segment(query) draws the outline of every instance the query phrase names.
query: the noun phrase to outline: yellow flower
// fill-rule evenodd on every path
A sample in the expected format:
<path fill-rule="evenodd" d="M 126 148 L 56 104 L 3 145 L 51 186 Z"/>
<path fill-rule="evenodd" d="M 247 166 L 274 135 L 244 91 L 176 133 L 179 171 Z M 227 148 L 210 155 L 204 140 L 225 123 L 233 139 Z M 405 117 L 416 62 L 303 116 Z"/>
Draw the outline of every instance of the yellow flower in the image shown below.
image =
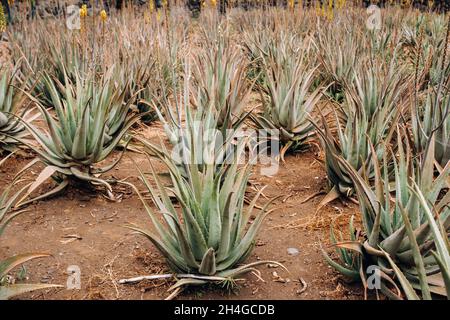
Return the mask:
<path fill-rule="evenodd" d="M 160 21 L 161 17 L 161 10 L 159 9 L 158 8 L 156 17 L 158 22 Z"/>
<path fill-rule="evenodd" d="M 153 0 L 150 0 L 149 3 L 150 14 L 151 13 L 153 13 L 155 8 L 155 5 Z"/>
<path fill-rule="evenodd" d="M 321 9 L 320 5 L 321 4 L 317 5 L 318 1 L 317 3 L 316 1 L 315 6 L 316 13 L 319 17 L 321 14 Z"/>
<path fill-rule="evenodd" d="M 7 26 L 6 22 L 6 18 L 4 14 L 3 7 L 0 3 L 0 33 L 4 32 L 5 30 L 6 32 L 6 26 Z"/>
<path fill-rule="evenodd" d="M 14 0 L 8 0 L 9 7 L 10 5 L 11 7 L 14 3 Z"/>
<path fill-rule="evenodd" d="M 100 15 L 100 17 L 103 23 L 104 22 L 107 20 L 107 14 L 105 10 L 101 10 Z"/>
<path fill-rule="evenodd" d="M 84 3 L 84 6 L 83 4 L 80 10 L 80 17 L 82 18 L 86 17 L 88 13 L 87 8 L 87 7 Z"/>
<path fill-rule="evenodd" d="M 332 8 L 329 8 L 326 15 L 328 20 L 331 21 L 333 20 L 334 16 L 334 12 Z"/>
<path fill-rule="evenodd" d="M 217 2 L 216 0 L 211 0 L 211 4 L 214 8 L 216 6 Z"/>
<path fill-rule="evenodd" d="M 288 0 L 288 4 L 290 9 L 293 9 L 295 4 L 295 0 Z"/>

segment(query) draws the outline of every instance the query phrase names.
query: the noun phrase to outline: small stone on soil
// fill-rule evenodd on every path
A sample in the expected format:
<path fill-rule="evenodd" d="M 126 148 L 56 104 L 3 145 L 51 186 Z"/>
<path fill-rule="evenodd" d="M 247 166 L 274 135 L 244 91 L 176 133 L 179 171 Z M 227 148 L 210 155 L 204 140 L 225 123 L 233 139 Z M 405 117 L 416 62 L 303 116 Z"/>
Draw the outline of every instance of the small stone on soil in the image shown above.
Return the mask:
<path fill-rule="evenodd" d="M 289 255 L 295 256 L 299 254 L 299 250 L 296 248 L 288 248 L 287 251 Z"/>

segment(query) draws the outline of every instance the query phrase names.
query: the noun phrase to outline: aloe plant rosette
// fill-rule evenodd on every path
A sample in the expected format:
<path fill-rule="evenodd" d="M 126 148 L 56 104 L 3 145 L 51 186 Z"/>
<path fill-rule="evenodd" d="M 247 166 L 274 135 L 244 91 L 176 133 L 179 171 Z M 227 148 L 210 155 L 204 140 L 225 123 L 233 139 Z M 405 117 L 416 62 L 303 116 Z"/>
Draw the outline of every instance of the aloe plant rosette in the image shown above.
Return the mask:
<path fill-rule="evenodd" d="M 78 76 L 74 84 L 67 78 L 64 86 L 65 94 L 63 99 L 58 93 L 57 86 L 62 86 L 57 80 L 45 75 L 44 82 L 50 93 L 55 111 L 55 118 L 36 98 L 29 96 L 36 104 L 40 111 L 47 127 L 45 132 L 30 123 L 23 122 L 40 146 L 28 145 L 39 155 L 29 166 L 37 162 L 45 163 L 46 167 L 40 174 L 27 193 L 29 194 L 48 178 L 52 177 L 60 182 L 59 186 L 52 191 L 52 193 L 58 192 L 68 185 L 68 176 L 95 185 L 100 185 L 105 188 L 110 198 L 113 198 L 111 184 L 112 180 L 101 179 L 99 175 L 112 169 L 120 161 L 121 157 L 110 164 L 98 169 L 93 166 L 108 157 L 118 145 L 134 122 L 138 119 L 139 115 L 130 115 L 129 108 L 131 101 L 124 101 L 125 91 L 118 91 L 112 83 L 110 75 L 106 75 L 99 87 L 92 78 L 82 79 Z M 50 195 L 47 194 L 38 198 Z"/>
<path fill-rule="evenodd" d="M 306 49 L 299 53 L 295 53 L 294 57 L 289 56 L 289 52 L 294 56 L 294 52 L 284 50 L 275 47 L 269 52 L 268 57 L 264 59 L 264 71 L 266 82 L 269 101 L 262 97 L 263 107 L 263 113 L 250 116 L 258 128 L 260 128 L 271 131 L 278 130 L 279 134 L 278 138 L 281 145 L 280 156 L 283 161 L 285 153 L 289 150 L 296 151 L 306 147 L 315 133 L 314 127 L 310 122 L 313 110 L 322 96 L 323 88 L 319 87 L 312 89 L 314 82 L 317 67 L 311 67 L 304 60 L 307 54 Z M 300 59 L 295 55 L 300 55 Z"/>

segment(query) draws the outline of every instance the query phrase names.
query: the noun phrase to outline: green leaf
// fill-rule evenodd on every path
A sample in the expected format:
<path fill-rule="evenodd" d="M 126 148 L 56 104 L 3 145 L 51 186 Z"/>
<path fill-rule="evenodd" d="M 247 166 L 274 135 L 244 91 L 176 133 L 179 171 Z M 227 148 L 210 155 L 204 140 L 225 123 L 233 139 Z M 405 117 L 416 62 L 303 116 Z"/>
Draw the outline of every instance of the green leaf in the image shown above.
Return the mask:
<path fill-rule="evenodd" d="M 15 285 L 1 286 L 0 287 L 0 300 L 6 300 L 25 293 L 37 290 L 56 288 L 60 288 L 64 287 L 60 285 L 44 284 L 13 284 Z"/>
<path fill-rule="evenodd" d="M 385 256 L 388 261 L 393 269 L 405 293 L 407 298 L 410 300 L 420 300 L 409 281 L 391 258 L 389 254 L 385 252 Z"/>
<path fill-rule="evenodd" d="M 199 268 L 199 273 L 202 274 L 209 275 L 213 275 L 216 273 L 216 269 L 215 252 L 213 248 L 209 248 L 206 252 L 203 258 Z"/>
<path fill-rule="evenodd" d="M 0 279 L 7 275 L 7 273 L 16 267 L 28 261 L 39 258 L 51 256 L 49 254 L 43 253 L 30 253 L 28 254 L 20 254 L 6 259 L 2 261 L 0 261 Z"/>

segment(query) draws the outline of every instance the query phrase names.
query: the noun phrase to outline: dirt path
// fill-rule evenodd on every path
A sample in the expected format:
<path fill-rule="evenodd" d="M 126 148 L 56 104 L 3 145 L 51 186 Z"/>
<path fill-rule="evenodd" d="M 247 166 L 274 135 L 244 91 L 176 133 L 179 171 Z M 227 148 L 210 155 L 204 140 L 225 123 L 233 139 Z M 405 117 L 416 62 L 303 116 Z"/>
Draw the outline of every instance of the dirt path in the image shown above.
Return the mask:
<path fill-rule="evenodd" d="M 81 190 L 71 189 L 68 193 L 30 206 L 30 211 L 16 218 L 7 229 L 2 239 L 0 257 L 27 252 L 48 252 L 54 256 L 25 264 L 29 281 L 46 282 L 65 285 L 68 275 L 66 270 L 72 264 L 81 268 L 81 290 L 68 290 L 64 289 L 41 291 L 22 296 L 21 299 L 161 299 L 167 296 L 166 291 L 170 284 L 162 281 L 125 285 L 116 284 L 118 279 L 167 271 L 164 260 L 149 241 L 132 233 L 122 225 L 133 223 L 151 228 L 149 220 L 142 205 L 136 195 L 124 189 L 123 200 L 117 203 L 110 202 L 100 195 Z M 267 197 L 283 196 L 271 207 L 275 209 L 267 218 L 259 235 L 255 250 L 247 261 L 266 260 L 276 260 L 284 264 L 289 270 L 289 274 L 279 268 L 260 267 L 263 281 L 250 273 L 236 295 L 225 291 L 202 288 L 185 292 L 180 298 L 195 299 L 361 299 L 360 287 L 346 285 L 338 274 L 325 263 L 320 252 L 319 241 L 328 242 L 330 220 L 337 218 L 344 222 L 357 207 L 353 204 L 346 206 L 338 201 L 321 210 L 318 215 L 322 223 L 316 228 L 292 227 L 306 222 L 313 217 L 322 195 L 302 204 L 302 200 L 326 187 L 326 176 L 320 164 L 315 159 L 312 151 L 295 155 L 289 155 L 275 177 L 260 176 L 256 167 L 251 180 L 256 186 L 269 185 L 264 192 Z M 131 177 L 130 181 L 137 182 L 135 168 L 131 160 L 125 157 L 119 166 L 110 174 L 117 178 Z M 12 159 L 7 164 L 8 169 L 0 173 L 0 190 L 16 170 L 27 161 Z M 138 165 L 147 166 L 142 156 L 130 153 Z M 307 289 L 302 294 L 297 293 L 300 288 L 300 277 L 307 283 Z M 288 248 L 298 248 L 298 255 L 288 255 Z M 75 236 L 80 238 L 71 238 L 66 236 Z M 279 277 L 274 276 L 274 271 Z"/>

